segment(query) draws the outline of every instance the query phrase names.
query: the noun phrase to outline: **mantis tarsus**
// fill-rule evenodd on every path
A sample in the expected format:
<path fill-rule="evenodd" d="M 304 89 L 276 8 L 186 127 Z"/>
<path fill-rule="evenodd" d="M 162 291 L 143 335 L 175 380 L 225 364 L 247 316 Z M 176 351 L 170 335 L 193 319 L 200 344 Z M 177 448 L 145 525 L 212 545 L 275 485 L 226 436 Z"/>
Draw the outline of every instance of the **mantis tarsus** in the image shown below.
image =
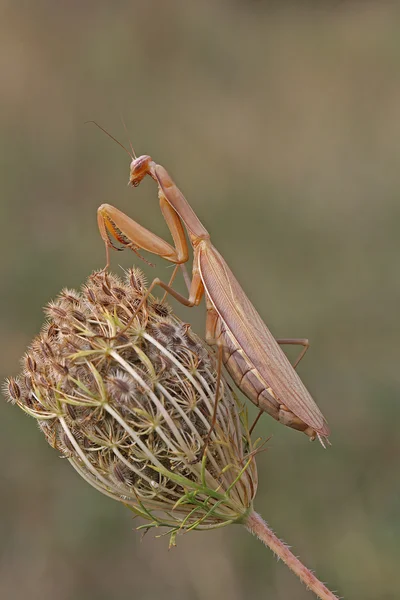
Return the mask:
<path fill-rule="evenodd" d="M 149 251 L 175 264 L 177 268 L 188 261 L 189 252 L 183 226 L 184 224 L 194 252 L 192 274 L 189 289 L 189 297 L 185 298 L 171 287 L 172 277 L 169 285 L 158 279 L 154 280 L 149 288 L 149 294 L 156 284 L 183 304 L 190 307 L 198 305 L 204 294 L 207 308 L 206 339 L 208 343 L 217 346 L 219 356 L 237 386 L 254 404 L 280 422 L 292 428 L 302 431 L 312 440 L 318 437 L 322 442 L 330 433 L 325 419 L 295 370 L 295 368 L 308 348 L 308 340 L 288 339 L 276 340 L 267 327 L 247 297 L 222 256 L 211 243 L 210 236 L 183 195 L 164 168 L 154 162 L 150 156 L 144 155 L 137 158 L 133 154 L 130 168 L 130 184 L 136 188 L 147 174 L 157 183 L 161 210 L 173 239 L 172 245 L 139 224 L 113 206 L 104 203 L 98 210 L 98 223 L 100 232 L 106 246 L 107 266 L 109 262 L 109 248 L 113 247 L 112 238 L 116 239 L 122 246 Z M 278 344 L 301 344 L 303 348 L 293 367 Z"/>

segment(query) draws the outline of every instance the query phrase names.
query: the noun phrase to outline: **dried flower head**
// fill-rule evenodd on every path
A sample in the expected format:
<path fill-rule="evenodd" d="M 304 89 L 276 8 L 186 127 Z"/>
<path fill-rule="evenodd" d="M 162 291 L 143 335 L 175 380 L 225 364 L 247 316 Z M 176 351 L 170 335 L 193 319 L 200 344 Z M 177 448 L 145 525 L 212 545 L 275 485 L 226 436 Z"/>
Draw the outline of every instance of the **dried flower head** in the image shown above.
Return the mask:
<path fill-rule="evenodd" d="M 205 529 L 242 521 L 248 515 L 257 488 L 257 472 L 244 419 L 228 386 L 222 377 L 219 387 L 216 423 L 209 434 L 216 394 L 216 360 L 203 341 L 190 331 L 189 327 L 173 315 L 169 306 L 149 297 L 138 310 L 146 289 L 143 275 L 138 269 L 130 269 L 124 282 L 113 275 L 98 271 L 90 277 L 80 293 L 66 289 L 46 307 L 48 321 L 31 345 L 23 360 L 23 374 L 6 382 L 8 398 L 37 420 L 50 445 L 62 453 L 88 482 L 105 494 L 122 502 L 148 521 L 147 527 L 166 525 L 172 530 L 172 540 L 179 529 Z M 206 439 L 208 448 L 203 452 Z"/>

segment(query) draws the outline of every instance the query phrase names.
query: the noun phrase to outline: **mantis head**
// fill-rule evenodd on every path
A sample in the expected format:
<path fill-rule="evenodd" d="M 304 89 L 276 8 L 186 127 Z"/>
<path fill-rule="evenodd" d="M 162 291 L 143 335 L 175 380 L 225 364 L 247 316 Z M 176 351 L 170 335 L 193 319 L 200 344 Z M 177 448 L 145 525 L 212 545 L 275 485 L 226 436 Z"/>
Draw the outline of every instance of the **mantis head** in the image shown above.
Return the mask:
<path fill-rule="evenodd" d="M 142 180 L 147 174 L 151 174 L 151 166 L 153 162 L 151 157 L 147 155 L 142 155 L 137 158 L 135 157 L 132 161 L 130 165 L 130 175 L 129 184 L 135 187 L 139 185 Z"/>

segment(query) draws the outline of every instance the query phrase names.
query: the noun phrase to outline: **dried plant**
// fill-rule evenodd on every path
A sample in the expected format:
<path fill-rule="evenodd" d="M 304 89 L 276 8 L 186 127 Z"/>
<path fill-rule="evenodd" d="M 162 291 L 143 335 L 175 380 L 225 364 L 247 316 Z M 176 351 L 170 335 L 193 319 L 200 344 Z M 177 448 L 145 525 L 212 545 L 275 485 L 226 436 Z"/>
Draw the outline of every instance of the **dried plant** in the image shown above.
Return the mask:
<path fill-rule="evenodd" d="M 46 307 L 47 322 L 24 356 L 22 375 L 7 380 L 5 390 L 8 398 L 37 420 L 50 445 L 65 456 L 82 477 L 101 492 L 121 502 L 147 521 L 140 528 L 167 527 L 173 544 L 179 531 L 220 527 L 234 523 L 241 523 L 271 548 L 322 599 L 336 598 L 290 551 L 273 533 L 252 508 L 257 486 L 255 451 L 248 432 L 246 413 L 238 403 L 224 378 L 218 379 L 215 359 L 208 346 L 171 312 L 170 307 L 150 296 L 145 303 L 141 303 L 146 290 L 143 274 L 137 269 L 130 269 L 124 281 L 103 271 L 92 274 L 79 293 L 73 290 L 63 290 L 57 299 Z"/>
<path fill-rule="evenodd" d="M 249 439 L 243 436 L 236 404 L 229 387 L 221 379 L 216 423 L 204 454 L 203 449 L 214 407 L 216 379 L 214 361 L 201 340 L 191 332 L 189 327 L 172 315 L 169 307 L 150 298 L 127 326 L 142 299 L 145 286 L 142 272 L 132 269 L 127 274 L 125 284 L 115 276 L 101 272 L 93 275 L 80 293 L 66 289 L 46 309 L 48 320 L 41 333 L 33 342 L 23 360 L 23 376 L 8 381 L 7 389 L 10 397 L 27 413 L 36 418 L 50 445 L 60 451 L 86 480 L 102 492 L 122 502 L 155 525 L 167 525 L 174 534 L 181 529 L 207 528 L 236 522 L 248 512 L 257 489 L 257 475 Z"/>

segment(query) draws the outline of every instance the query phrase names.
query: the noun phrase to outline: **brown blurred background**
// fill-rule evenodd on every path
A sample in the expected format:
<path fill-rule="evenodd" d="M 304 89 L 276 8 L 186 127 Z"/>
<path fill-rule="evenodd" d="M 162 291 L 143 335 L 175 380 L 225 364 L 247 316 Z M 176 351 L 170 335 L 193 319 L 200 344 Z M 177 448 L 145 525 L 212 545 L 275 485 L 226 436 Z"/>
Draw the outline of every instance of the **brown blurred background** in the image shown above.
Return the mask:
<path fill-rule="evenodd" d="M 400 598 L 400 396 L 399 336 L 400 276 L 400 5 L 395 2 L 309 2 L 215 1 L 18 2 L 0 0 L 0 213 L 2 228 L 0 247 L 0 378 L 19 372 L 19 359 L 43 320 L 42 306 L 64 286 L 79 287 L 91 270 L 104 266 L 104 249 L 96 227 L 96 207 L 111 202 L 159 234 L 166 235 L 153 182 L 144 182 L 138 190 L 128 189 L 129 159 L 119 147 L 85 120 L 96 119 L 124 143 L 128 141 L 119 116 L 123 114 L 137 153 L 149 153 L 172 173 L 275 336 L 310 338 L 311 348 L 298 369 L 330 422 L 332 447 L 324 451 L 320 446 L 264 417 L 257 432 L 272 439 L 257 462 L 261 481 L 255 507 L 313 570 L 345 599 L 392 600 Z M 151 533 L 141 542 L 128 510 L 91 489 L 45 442 L 34 421 L 3 401 L 0 405 L 0 599 L 60 600 L 185 599 L 207 600 L 255 598 L 307 600 L 313 597 L 263 546 L 239 527 L 179 537 L 177 549 L 167 552 L 167 538 L 155 539 Z M 130 253 L 112 254 L 113 270 L 136 262 L 151 276 L 170 274 L 160 259 L 153 270 Z M 188 310 L 176 305 L 176 312 L 200 333 L 204 331 L 204 308 Z"/>

